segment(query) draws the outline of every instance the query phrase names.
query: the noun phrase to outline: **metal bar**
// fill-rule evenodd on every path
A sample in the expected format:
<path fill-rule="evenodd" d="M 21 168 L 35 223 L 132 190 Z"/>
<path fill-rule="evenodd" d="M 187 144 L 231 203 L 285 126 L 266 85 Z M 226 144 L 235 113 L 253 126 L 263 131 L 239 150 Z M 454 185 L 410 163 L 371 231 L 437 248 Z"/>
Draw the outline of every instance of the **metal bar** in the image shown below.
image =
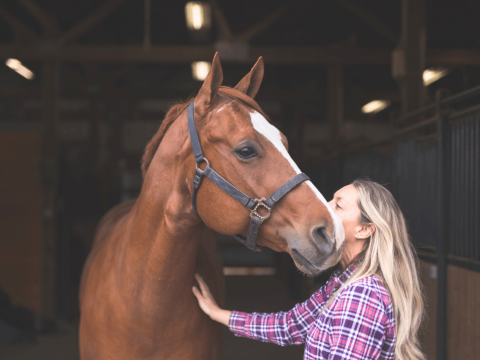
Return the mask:
<path fill-rule="evenodd" d="M 464 197 L 465 181 L 465 131 L 464 124 L 458 124 L 460 138 L 458 150 L 459 170 L 457 174 L 459 179 L 458 184 L 459 184 L 458 191 L 458 208 L 459 220 L 458 224 L 459 236 L 455 241 L 457 241 L 459 250 L 456 255 L 460 256 L 465 257 L 464 251 L 465 233 L 465 224 L 464 203 L 465 195 Z"/>
<path fill-rule="evenodd" d="M 437 122 L 437 116 L 434 116 L 430 118 L 410 126 L 401 129 L 395 132 L 396 136 L 404 134 L 430 125 L 438 123 Z"/>
<path fill-rule="evenodd" d="M 469 245 L 470 258 L 475 258 L 475 247 L 474 245 L 477 240 L 474 235 L 475 212 L 474 205 L 475 201 L 474 194 L 474 183 L 475 185 L 474 170 L 477 165 L 474 161 L 474 148 L 475 142 L 473 129 L 475 124 L 473 119 L 469 120 L 468 133 L 470 137 L 469 146 L 469 158 L 470 162 L 469 169 L 469 186 L 468 197 L 469 207 L 468 211 L 469 227 Z"/>
<path fill-rule="evenodd" d="M 468 99 L 477 95 L 480 95 L 480 86 L 479 86 L 472 88 L 459 93 L 446 98 L 442 100 L 441 105 L 448 105 Z"/>
<path fill-rule="evenodd" d="M 462 110 L 450 113 L 449 116 L 452 119 L 456 119 L 467 114 L 475 112 L 480 112 L 480 103 L 479 105 L 470 107 Z"/>
<path fill-rule="evenodd" d="M 475 229 L 474 233 L 475 245 L 475 259 L 480 261 L 480 242 L 479 223 L 478 219 L 480 214 L 480 206 L 479 208 L 480 200 L 480 192 L 479 190 L 480 186 L 479 184 L 480 180 L 479 176 L 480 158 L 479 146 L 480 138 L 479 125 L 480 121 L 480 117 L 477 113 L 477 117 L 475 120 L 475 125 L 474 132 L 476 141 L 474 141 L 475 145 L 475 182 L 474 180 L 475 187 L 475 191 L 473 195 L 475 205 L 473 214 L 474 218 Z"/>
<path fill-rule="evenodd" d="M 480 86 L 478 86 L 462 92 L 446 98 L 441 101 L 440 105 L 443 106 L 448 105 L 468 99 L 475 96 L 480 95 Z M 424 114 L 430 111 L 434 111 L 438 104 L 429 105 L 399 117 L 395 122 L 399 123 L 404 121 Z"/>
<path fill-rule="evenodd" d="M 451 131 L 454 137 L 454 143 L 452 143 L 451 151 L 452 159 L 452 186 L 451 190 L 452 194 L 452 203 L 453 219 L 452 224 L 457 224 L 459 215 L 458 210 L 458 178 L 456 175 L 459 171 L 459 162 L 458 158 L 459 154 L 458 147 L 459 149 L 459 130 L 457 126 L 451 127 Z M 455 235 L 452 231 L 451 236 L 452 246 L 449 250 L 453 253 L 458 253 L 458 247 L 457 249 L 458 242 L 454 237 Z"/>
<path fill-rule="evenodd" d="M 437 360 L 446 360 L 447 349 L 446 345 L 447 335 L 447 259 L 448 244 L 447 235 L 449 233 L 448 212 L 448 183 L 447 179 L 449 174 L 448 169 L 448 149 L 447 145 L 448 125 L 448 118 L 441 110 L 441 93 L 437 91 L 436 98 L 436 106 L 438 114 L 438 140 L 437 145 L 438 157 L 437 162 L 438 184 L 438 197 L 439 201 L 438 212 L 438 222 L 442 228 L 438 235 L 437 255 L 438 281 L 437 306 Z"/>
<path fill-rule="evenodd" d="M 402 116 L 401 116 L 395 120 L 396 123 L 400 123 L 406 120 L 422 115 L 428 112 L 433 111 L 436 109 L 436 104 L 432 104 L 427 106 L 426 106 L 419 109 L 406 114 Z"/>
<path fill-rule="evenodd" d="M 449 255 L 447 258 L 447 264 L 452 265 L 462 268 L 480 273 L 480 261 L 475 261 L 455 256 Z M 437 256 L 438 255 L 434 253 L 432 254 L 418 250 L 417 251 L 419 259 L 425 262 L 436 264 L 438 260 Z"/>

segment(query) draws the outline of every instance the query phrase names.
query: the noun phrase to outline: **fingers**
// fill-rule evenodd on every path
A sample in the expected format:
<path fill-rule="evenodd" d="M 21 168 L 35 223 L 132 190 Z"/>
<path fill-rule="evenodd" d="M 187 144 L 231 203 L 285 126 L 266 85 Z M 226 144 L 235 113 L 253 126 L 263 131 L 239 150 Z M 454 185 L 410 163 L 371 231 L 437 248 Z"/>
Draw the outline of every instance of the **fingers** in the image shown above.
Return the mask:
<path fill-rule="evenodd" d="M 209 290 L 208 286 L 203 279 L 199 274 L 195 274 L 196 279 L 200 286 L 201 291 L 204 295 L 204 296 L 208 294 L 208 295 L 210 294 L 210 290 Z"/>
<path fill-rule="evenodd" d="M 194 286 L 192 289 L 193 294 L 198 298 L 203 297 L 199 290 Z"/>

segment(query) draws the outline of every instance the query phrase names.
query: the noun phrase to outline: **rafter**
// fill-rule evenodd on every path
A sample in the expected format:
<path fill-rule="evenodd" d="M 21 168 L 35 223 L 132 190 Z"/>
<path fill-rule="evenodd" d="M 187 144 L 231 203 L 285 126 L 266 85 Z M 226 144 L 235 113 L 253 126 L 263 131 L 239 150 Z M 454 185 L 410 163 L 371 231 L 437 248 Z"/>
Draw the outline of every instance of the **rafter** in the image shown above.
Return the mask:
<path fill-rule="evenodd" d="M 5 44 L 0 44 L 0 57 L 15 57 L 26 60 L 38 60 L 53 59 L 62 61 L 85 62 L 132 63 L 152 62 L 157 63 L 189 63 L 193 61 L 211 61 L 216 49 L 213 45 L 190 45 L 152 46 L 147 53 L 142 46 L 108 45 L 71 45 L 52 48 L 43 48 Z M 339 48 L 308 46 L 251 46 L 247 57 L 243 59 L 223 59 L 223 62 L 245 63 L 249 64 L 254 63 L 260 56 L 264 57 L 265 62 L 280 64 L 311 64 L 324 65 L 340 63 L 349 64 L 390 64 L 391 58 L 391 53 L 390 49 Z"/>
<path fill-rule="evenodd" d="M 56 34 L 62 33 L 56 20 L 51 16 L 33 0 L 17 0 L 49 33 Z"/>
<path fill-rule="evenodd" d="M 62 36 L 59 41 L 62 44 L 75 41 L 94 27 L 99 23 L 106 17 L 115 9 L 127 0 L 109 0 L 89 15 L 75 25 Z"/>
<path fill-rule="evenodd" d="M 291 4 L 286 6 L 282 7 L 271 13 L 261 20 L 236 37 L 235 36 L 235 41 L 242 42 L 248 42 L 252 40 L 270 27 L 283 17 L 291 7 Z"/>
<path fill-rule="evenodd" d="M 144 51 L 143 45 L 134 46 L 118 45 L 73 45 L 50 48 L 7 43 L 0 43 L 0 58 L 14 57 L 27 61 L 55 60 L 77 62 L 124 63 L 188 63 L 201 60 L 210 61 L 215 53 L 215 47 L 211 45 L 176 45 L 152 46 L 149 52 Z M 329 65 L 333 64 L 356 65 L 368 64 L 385 65 L 391 65 L 391 50 L 356 47 L 352 48 L 344 47 L 290 46 L 251 46 L 248 57 L 244 59 L 223 59 L 222 62 L 253 64 L 262 55 L 266 63 L 292 65 L 310 64 L 315 65 Z M 426 60 L 426 65 L 480 65 L 480 49 L 451 49 L 427 49 Z"/>
<path fill-rule="evenodd" d="M 218 0 L 209 0 L 210 3 L 212 7 L 214 17 L 220 30 L 221 37 L 220 41 L 230 41 L 233 39 L 233 35 L 225 15 L 218 2 Z"/>
<path fill-rule="evenodd" d="M 39 36 L 27 26 L 6 10 L 0 7 L 0 17 L 4 19 L 15 31 L 17 33 L 22 35 L 26 39 L 35 42 L 39 40 Z"/>
<path fill-rule="evenodd" d="M 398 44 L 397 43 L 399 39 L 399 34 L 393 30 L 374 14 L 365 8 L 356 1 L 355 2 L 348 0 L 338 0 L 341 5 L 363 21 L 369 25 L 381 35 L 387 39 L 394 44 Z"/>

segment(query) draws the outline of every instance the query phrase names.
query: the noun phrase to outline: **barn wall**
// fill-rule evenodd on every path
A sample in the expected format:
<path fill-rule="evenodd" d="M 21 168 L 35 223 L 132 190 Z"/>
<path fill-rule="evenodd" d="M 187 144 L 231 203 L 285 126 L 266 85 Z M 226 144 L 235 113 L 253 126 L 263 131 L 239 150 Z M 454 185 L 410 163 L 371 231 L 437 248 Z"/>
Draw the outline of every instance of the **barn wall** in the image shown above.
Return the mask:
<path fill-rule="evenodd" d="M 455 266 L 449 264 L 448 268 L 447 331 L 447 360 L 453 360 L 480 360 L 480 273 Z M 436 359 L 436 304 L 437 292 L 436 265 L 423 261 L 421 269 L 421 279 L 424 286 L 427 300 L 426 308 L 427 318 L 420 336 L 423 348 L 429 360 Z"/>
<path fill-rule="evenodd" d="M 420 277 L 425 290 L 425 305 L 426 317 L 420 332 L 420 339 L 423 350 L 427 356 L 427 359 L 431 360 L 436 359 L 436 334 L 437 290 L 436 265 L 426 262 L 421 262 L 421 268 Z"/>
<path fill-rule="evenodd" d="M 447 323 L 448 328 L 447 333 L 447 349 L 448 353 L 447 360 L 453 360 L 459 359 L 466 360 L 476 360 L 480 359 L 480 273 L 453 266 L 449 266 L 448 273 Z"/>
<path fill-rule="evenodd" d="M 40 135 L 27 133 L 0 133 L 0 286 L 11 296 L 13 303 L 25 306 L 37 313 L 41 313 L 42 305 L 42 263 L 43 259 L 42 226 L 41 210 L 42 206 L 41 187 L 39 175 Z"/>

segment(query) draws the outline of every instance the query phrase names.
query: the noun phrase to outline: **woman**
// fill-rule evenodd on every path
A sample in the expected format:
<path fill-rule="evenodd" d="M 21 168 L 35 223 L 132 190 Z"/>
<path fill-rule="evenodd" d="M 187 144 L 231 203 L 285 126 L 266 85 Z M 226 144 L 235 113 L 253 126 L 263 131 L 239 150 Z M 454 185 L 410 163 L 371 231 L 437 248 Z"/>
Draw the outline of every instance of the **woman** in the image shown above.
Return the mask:
<path fill-rule="evenodd" d="M 201 277 L 196 275 L 201 291 L 194 287 L 193 291 L 203 311 L 213 319 L 228 326 L 236 335 L 283 345 L 306 343 L 304 359 L 378 359 L 423 360 L 424 356 L 419 347 L 417 333 L 423 316 L 423 304 L 422 291 L 417 270 L 416 254 L 410 242 L 404 217 L 391 193 L 381 185 L 369 180 L 358 180 L 336 192 L 329 204 L 342 221 L 345 231 L 345 241 L 339 269 L 334 272 L 328 282 L 303 303 L 296 305 L 291 311 L 269 314 L 251 313 L 223 310 L 218 307 Z"/>

